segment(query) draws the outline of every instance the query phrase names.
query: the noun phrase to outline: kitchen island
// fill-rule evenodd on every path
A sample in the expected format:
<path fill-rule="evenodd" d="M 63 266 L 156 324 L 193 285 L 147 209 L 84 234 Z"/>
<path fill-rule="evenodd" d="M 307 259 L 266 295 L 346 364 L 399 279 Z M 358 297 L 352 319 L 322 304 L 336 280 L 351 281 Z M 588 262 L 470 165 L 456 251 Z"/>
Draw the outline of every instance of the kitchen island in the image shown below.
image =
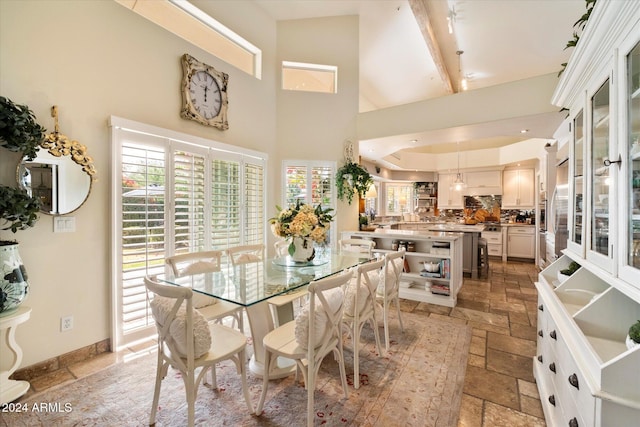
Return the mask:
<path fill-rule="evenodd" d="M 383 254 L 394 250 L 395 244 L 406 243 L 411 250 L 406 252 L 405 259 L 405 268 L 401 276 L 400 297 L 418 301 L 451 307 L 455 307 L 457 300 L 457 295 L 462 285 L 462 270 L 463 234 L 458 232 L 442 231 L 427 231 L 379 229 L 372 232 L 360 231 L 346 231 L 342 233 L 342 238 L 357 238 L 372 240 L 376 243 L 374 252 Z M 429 264 L 434 271 L 426 271 L 425 263 Z"/>
<path fill-rule="evenodd" d="M 427 226 L 429 231 L 442 231 L 464 233 L 463 238 L 463 254 L 462 269 L 464 273 L 470 274 L 472 279 L 477 279 L 479 275 L 479 267 L 478 244 L 479 239 L 482 232 L 485 228 L 484 224 L 469 225 L 450 223 L 444 224 L 435 224 Z"/>

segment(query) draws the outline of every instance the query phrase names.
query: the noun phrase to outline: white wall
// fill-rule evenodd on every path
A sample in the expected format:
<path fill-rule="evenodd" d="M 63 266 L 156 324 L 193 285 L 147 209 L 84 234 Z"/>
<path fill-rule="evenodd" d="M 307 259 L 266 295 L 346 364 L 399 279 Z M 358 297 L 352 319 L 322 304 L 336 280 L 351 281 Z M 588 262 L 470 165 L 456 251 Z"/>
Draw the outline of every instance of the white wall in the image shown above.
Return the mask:
<path fill-rule="evenodd" d="M 353 141 L 356 161 L 358 157 L 356 122 L 358 110 L 359 39 L 358 16 L 344 16 L 340 17 L 286 21 L 278 23 L 278 68 L 283 60 L 338 66 L 337 94 L 278 90 L 277 99 L 278 116 L 277 139 L 278 157 L 292 159 L 324 160 L 337 161 L 337 168 L 344 164 L 344 145 L 347 140 Z M 335 223 L 338 229 L 358 229 L 358 205 L 357 200 L 351 205 L 339 201 Z M 278 80 L 282 76 L 278 70 Z M 281 200 L 281 190 L 278 194 Z"/>
<path fill-rule="evenodd" d="M 0 94 L 20 104 L 26 104 L 33 110 L 41 124 L 52 131 L 51 105 L 59 106 L 60 132 L 86 145 L 95 162 L 98 179 L 86 204 L 75 213 L 77 231 L 73 233 L 53 233 L 52 216 L 42 215 L 36 227 L 16 233 L 0 232 L 0 239 L 18 239 L 20 252 L 28 272 L 31 291 L 26 305 L 33 307 L 31 319 L 17 329 L 17 339 L 24 351 L 23 367 L 105 339 L 110 336 L 110 205 L 109 201 L 111 149 L 107 121 L 110 114 L 268 153 L 274 153 L 276 141 L 275 77 L 276 25 L 260 9 L 247 2 L 212 2 L 219 11 L 218 19 L 239 33 L 247 32 L 251 41 L 263 49 L 265 64 L 262 80 L 258 80 L 205 53 L 112 1 L 2 1 L 0 5 Z M 229 131 L 220 131 L 180 118 L 181 56 L 185 52 L 229 74 Z M 0 148 L 0 182 L 4 185 L 15 185 L 16 155 Z M 269 187 L 273 189 L 280 166 L 280 159 L 270 156 Z M 74 315 L 74 330 L 60 333 L 60 316 Z"/>
<path fill-rule="evenodd" d="M 112 1 L 51 0 L 12 1 L 0 0 L 0 94 L 32 109 L 41 124 L 52 131 L 51 105 L 58 105 L 61 133 L 86 145 L 97 169 L 97 178 L 88 201 L 74 214 L 77 232 L 54 234 L 52 216 L 42 215 L 36 227 L 16 233 L 0 232 L 0 239 L 17 239 L 20 243 L 20 253 L 29 274 L 31 293 L 25 304 L 33 308 L 31 319 L 18 328 L 16 337 L 24 352 L 22 367 L 110 338 L 111 307 L 110 294 L 110 171 L 111 151 L 107 119 L 113 115 L 267 153 L 269 157 L 267 216 L 281 199 L 280 169 L 283 158 L 304 158 L 342 162 L 342 144 L 347 138 L 356 141 L 355 123 L 358 106 L 358 17 L 333 18 L 277 24 L 251 1 L 193 1 L 201 8 L 261 49 L 263 54 L 263 73 L 260 81 L 217 59 Z M 180 58 L 185 52 L 229 75 L 229 130 L 221 131 L 182 119 L 179 114 L 181 102 L 180 83 L 182 75 Z M 279 93 L 280 59 L 339 65 L 339 95 Z M 19 160 L 16 154 L 0 148 L 0 184 L 15 185 L 15 168 Z M 345 210 L 341 207 L 337 225 L 340 229 L 357 227 L 357 205 Z M 60 317 L 74 315 L 74 330 L 60 333 Z"/>

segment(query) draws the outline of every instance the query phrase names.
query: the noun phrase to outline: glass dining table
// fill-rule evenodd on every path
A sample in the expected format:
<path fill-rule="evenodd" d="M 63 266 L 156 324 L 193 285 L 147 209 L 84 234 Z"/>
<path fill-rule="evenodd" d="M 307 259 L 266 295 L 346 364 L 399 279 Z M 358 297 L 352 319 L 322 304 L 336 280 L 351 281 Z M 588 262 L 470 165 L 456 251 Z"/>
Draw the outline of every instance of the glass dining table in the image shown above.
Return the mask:
<path fill-rule="evenodd" d="M 350 268 L 369 261 L 368 256 L 360 257 L 355 254 L 342 255 L 335 251 L 326 251 L 307 263 L 294 262 L 288 257 L 276 258 L 249 262 L 233 266 L 229 263 L 223 265 L 219 271 L 202 273 L 176 278 L 168 269 L 166 274 L 156 276 L 159 280 L 170 284 L 190 287 L 196 292 L 233 303 L 245 307 L 249 321 L 254 351 L 249 364 L 251 372 L 261 378 L 264 374 L 264 358 L 263 337 L 277 326 L 294 319 L 293 301 L 306 293 L 307 286 L 310 282 L 340 273 Z M 287 359 L 279 359 L 277 365 L 270 370 L 269 379 L 282 378 L 295 372 L 295 363 Z M 274 308 L 273 315 L 270 306 Z"/>

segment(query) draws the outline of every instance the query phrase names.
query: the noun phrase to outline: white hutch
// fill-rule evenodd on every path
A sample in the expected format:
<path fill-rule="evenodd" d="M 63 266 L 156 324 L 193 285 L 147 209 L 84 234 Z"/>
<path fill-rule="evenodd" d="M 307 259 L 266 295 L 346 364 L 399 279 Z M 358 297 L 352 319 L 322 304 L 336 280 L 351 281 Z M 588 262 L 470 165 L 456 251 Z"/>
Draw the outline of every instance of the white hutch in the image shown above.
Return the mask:
<path fill-rule="evenodd" d="M 560 80 L 552 100 L 555 105 L 569 109 L 571 124 L 569 183 L 569 241 L 563 256 L 540 273 L 538 284 L 538 335 L 537 354 L 534 359 L 534 371 L 547 424 L 551 426 L 634 426 L 640 424 L 640 346 L 627 348 L 625 340 L 629 327 L 640 319 L 640 1 L 616 1 L 598 0 L 577 45 Z M 558 271 L 567 267 L 573 260 L 582 266 L 564 282 L 559 281 Z"/>

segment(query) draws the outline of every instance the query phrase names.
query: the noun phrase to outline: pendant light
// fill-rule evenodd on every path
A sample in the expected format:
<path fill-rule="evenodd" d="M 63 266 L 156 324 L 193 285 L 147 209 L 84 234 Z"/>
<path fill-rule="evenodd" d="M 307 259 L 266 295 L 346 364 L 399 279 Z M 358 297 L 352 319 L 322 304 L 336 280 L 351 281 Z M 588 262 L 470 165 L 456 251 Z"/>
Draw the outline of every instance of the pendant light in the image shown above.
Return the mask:
<path fill-rule="evenodd" d="M 457 172 L 456 179 L 453 184 L 453 187 L 455 191 L 461 191 L 465 186 L 465 184 L 462 178 L 462 176 L 460 172 L 460 153 L 459 140 L 457 143 Z"/>

